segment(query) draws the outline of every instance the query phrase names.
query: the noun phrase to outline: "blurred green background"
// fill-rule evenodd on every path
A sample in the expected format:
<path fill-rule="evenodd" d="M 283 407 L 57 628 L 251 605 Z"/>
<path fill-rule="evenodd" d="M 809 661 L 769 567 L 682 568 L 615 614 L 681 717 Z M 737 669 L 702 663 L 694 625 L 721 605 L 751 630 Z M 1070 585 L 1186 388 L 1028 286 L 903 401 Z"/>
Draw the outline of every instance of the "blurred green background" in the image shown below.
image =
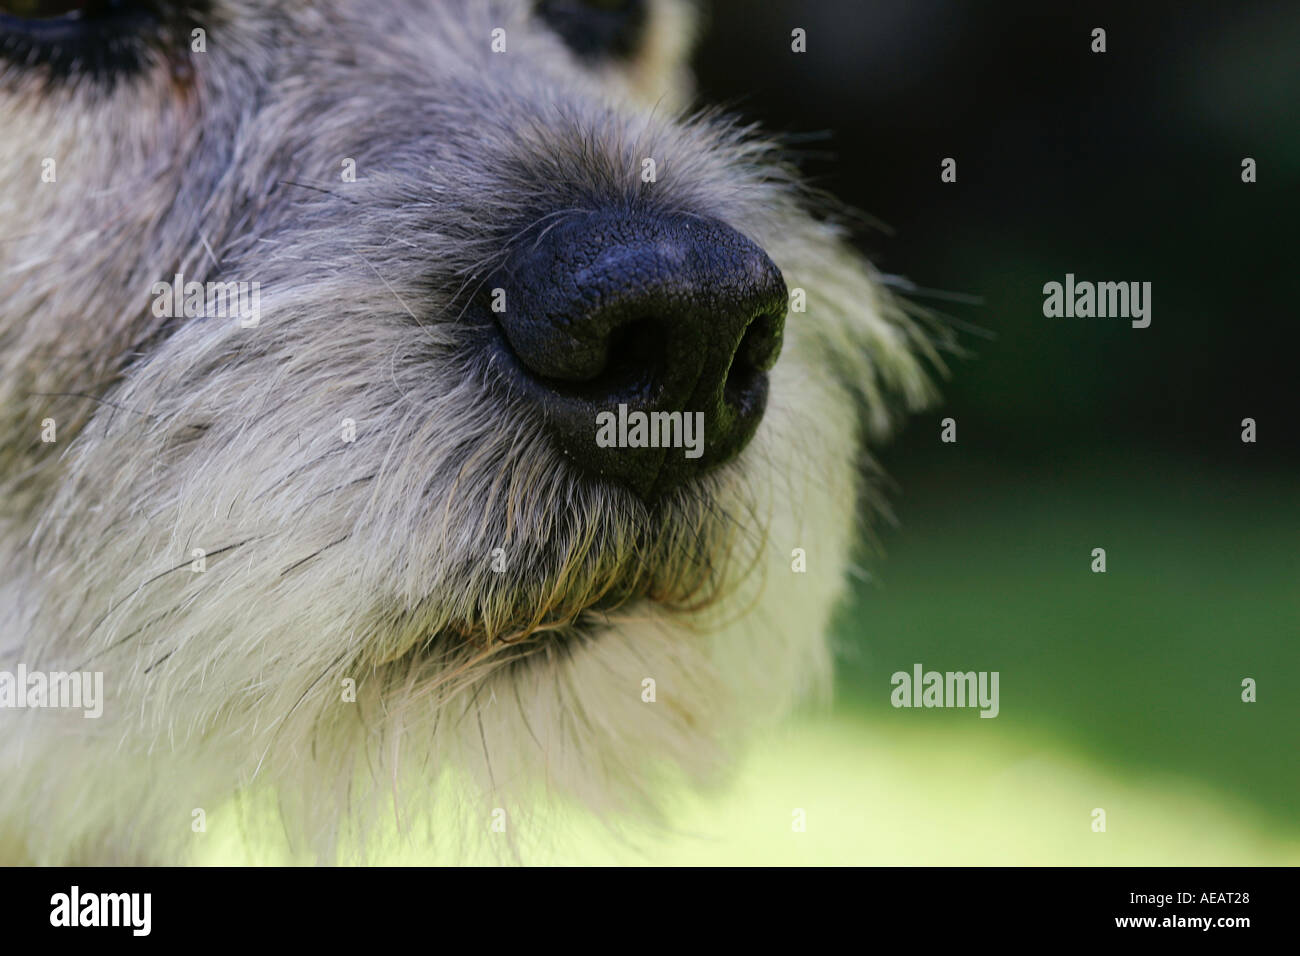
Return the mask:
<path fill-rule="evenodd" d="M 950 356 L 944 408 L 918 418 L 880 457 L 892 477 L 897 526 L 880 529 L 881 545 L 837 623 L 840 664 L 836 702 L 761 740 L 717 793 L 680 797 L 667 832 L 611 837 L 579 823 L 526 856 L 530 862 L 1011 864 L 1300 864 L 1300 444 L 1297 440 L 1300 276 L 1294 232 L 1300 187 L 1300 7 L 1293 3 L 973 4 L 951 0 L 716 2 L 697 59 L 702 101 L 723 103 L 789 137 L 791 154 L 817 184 L 888 225 L 858 240 L 881 269 L 925 288 L 979 298 L 978 306 L 920 294 L 915 299 L 959 321 L 965 356 Z M 1041 285 L 1070 273 L 1091 280 L 1152 281 L 1152 327 L 1137 331 L 1121 320 L 1043 318 Z M 1001 716 L 981 720 L 974 710 L 892 709 L 890 675 L 920 662 L 928 669 L 1000 671 Z M 941 445 L 939 420 L 956 418 L 959 442 Z M 940 183 L 940 159 L 958 159 L 958 183 Z M 808 30 L 808 53 L 790 54 L 792 27 Z M 1107 29 L 1108 53 L 1089 53 L 1090 31 Z M 1258 443 L 1240 442 L 1241 418 L 1258 420 Z M 1106 548 L 1108 573 L 1090 573 L 1092 548 Z M 1258 183 L 1240 182 L 1244 156 L 1258 160 Z M 1240 701 L 1244 677 L 1258 681 L 1258 702 Z M 1093 833 L 1091 811 L 1107 810 L 1107 832 Z M 792 809 L 806 810 L 807 832 L 792 831 Z M 395 851 L 393 862 L 426 862 L 417 851 Z"/>
<path fill-rule="evenodd" d="M 945 294 L 915 299 L 956 319 L 965 356 L 950 358 L 944 408 L 915 420 L 882 458 L 893 479 L 897 526 L 881 532 L 884 554 L 841 615 L 838 696 L 832 715 L 758 757 L 748 794 L 731 798 L 733 811 L 754 822 L 751 842 L 735 844 L 736 861 L 940 863 L 1300 863 L 1300 451 L 1296 371 L 1300 348 L 1300 274 L 1294 228 L 1300 197 L 1300 11 L 1295 3 L 973 4 L 942 0 L 716 3 L 698 65 L 703 93 L 790 135 L 792 155 L 816 182 L 884 224 L 859 242 L 883 271 Z M 990 721 L 969 710 L 893 709 L 889 676 L 918 662 L 937 670 L 1000 670 L 1001 716 Z M 1141 331 L 1120 320 L 1043 318 L 1041 286 L 1070 272 L 1081 279 L 1152 281 L 1153 325 Z M 764 833 L 780 815 L 770 789 L 798 807 L 804 801 L 832 805 L 808 843 Z M 808 53 L 789 54 L 792 27 L 808 30 Z M 941 445 L 939 420 L 957 419 L 958 443 Z M 957 159 L 958 183 L 940 183 L 941 158 Z M 1107 29 L 1108 52 L 1089 52 L 1092 28 Z M 1259 442 L 1240 442 L 1242 418 L 1257 419 Z M 1257 159 L 1259 182 L 1241 183 L 1243 157 Z M 1108 573 L 1090 572 L 1092 548 L 1106 548 Z M 1107 833 L 1091 832 L 1091 808 L 1107 809 Z M 1241 702 L 1242 678 L 1258 681 L 1258 702 Z"/>

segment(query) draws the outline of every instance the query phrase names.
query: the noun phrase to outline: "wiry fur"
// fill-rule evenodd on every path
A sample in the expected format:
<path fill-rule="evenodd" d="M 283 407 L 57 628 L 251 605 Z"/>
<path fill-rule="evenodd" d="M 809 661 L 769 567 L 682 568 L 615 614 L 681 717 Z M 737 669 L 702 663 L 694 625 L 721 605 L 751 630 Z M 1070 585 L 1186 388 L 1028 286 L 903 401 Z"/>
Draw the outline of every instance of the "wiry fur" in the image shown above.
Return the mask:
<path fill-rule="evenodd" d="M 797 181 L 763 140 L 717 116 L 676 114 L 680 40 L 658 35 L 650 52 L 623 71 L 582 67 L 520 2 L 223 2 L 208 14 L 209 48 L 180 79 L 161 61 L 107 92 L 92 83 L 46 84 L 37 71 L 8 68 L 0 86 L 3 167 L 37 181 L 42 157 L 58 159 L 58 184 L 14 185 L 0 197 L 0 458 L 5 506 L 0 551 L 0 669 L 103 670 L 107 703 L 100 721 L 61 711 L 0 711 L 0 855 L 40 861 L 178 860 L 191 849 L 190 809 L 215 807 L 254 783 L 275 790 L 290 839 L 304 856 L 330 860 L 381 814 L 417 819 L 439 774 L 463 781 L 463 827 L 487 831 L 491 808 L 522 806 L 543 789 L 599 811 L 651 810 L 664 775 L 708 776 L 738 731 L 781 714 L 827 676 L 826 624 L 850 550 L 862 433 L 885 434 L 895 405 L 918 407 L 929 395 L 918 357 L 923 341 L 832 226 L 813 217 Z M 518 235 L 538 223 L 609 204 L 719 219 L 756 241 L 808 299 L 807 313 L 792 313 L 759 434 L 738 460 L 654 509 L 572 471 L 476 344 L 463 309 Z M 252 330 L 225 319 L 155 319 L 149 287 L 178 271 L 190 279 L 260 281 L 262 323 Z M 683 7 L 663 3 L 657 21 L 684 30 Z M 808 550 L 809 574 L 790 573 L 794 547 Z M 489 52 L 490 31 L 507 29 L 508 54 Z M 57 419 L 58 443 L 40 443 L 40 421 Z M 642 158 L 656 158 L 658 183 L 640 182 Z M 358 182 L 339 181 L 343 158 L 356 159 Z M 206 549 L 207 571 L 191 572 L 191 549 Z M 657 702 L 640 699 L 645 677 L 657 680 Z M 356 442 L 340 440 L 343 418 L 356 421 Z M 343 679 L 356 680 L 357 702 L 342 701 Z M 492 571 L 495 548 L 503 548 L 507 573 Z"/>

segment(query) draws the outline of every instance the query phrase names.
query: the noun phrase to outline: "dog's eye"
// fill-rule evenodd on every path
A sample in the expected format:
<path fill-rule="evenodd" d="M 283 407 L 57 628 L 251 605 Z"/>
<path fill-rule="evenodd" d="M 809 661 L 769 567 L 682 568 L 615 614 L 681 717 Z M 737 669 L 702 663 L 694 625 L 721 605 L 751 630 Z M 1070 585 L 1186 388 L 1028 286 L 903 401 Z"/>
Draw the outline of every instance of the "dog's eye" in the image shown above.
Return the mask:
<path fill-rule="evenodd" d="M 68 0 L 15 0 L 0 4 L 0 10 L 20 17 L 37 18 L 60 16 L 80 11 L 92 4 L 88 2 L 68 2 Z"/>
<path fill-rule="evenodd" d="M 537 0 L 537 13 L 565 42 L 575 54 L 585 59 L 620 58 L 630 57 L 639 46 L 647 21 L 647 0 Z"/>
<path fill-rule="evenodd" d="M 48 66 L 54 73 L 62 75 L 81 74 L 111 75 L 139 67 L 145 56 L 144 37 L 160 23 L 160 4 L 144 0 L 0 0 L 0 58 L 22 67 Z"/>

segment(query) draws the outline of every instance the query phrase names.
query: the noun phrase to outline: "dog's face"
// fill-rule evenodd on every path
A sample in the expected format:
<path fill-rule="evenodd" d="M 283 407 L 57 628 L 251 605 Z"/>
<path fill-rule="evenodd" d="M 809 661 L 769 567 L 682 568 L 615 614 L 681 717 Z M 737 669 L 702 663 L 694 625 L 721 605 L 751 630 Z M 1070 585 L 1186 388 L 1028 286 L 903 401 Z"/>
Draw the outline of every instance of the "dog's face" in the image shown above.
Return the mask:
<path fill-rule="evenodd" d="M 5 660 L 105 671 L 107 736 L 145 751 L 224 753 L 240 780 L 259 770 L 287 787 L 311 775 L 360 773 L 386 790 L 397 773 L 452 765 L 499 789 L 543 780 L 601 803 L 641 793 L 666 763 L 703 771 L 729 730 L 780 711 L 826 671 L 825 625 L 851 544 L 863 438 L 889 429 L 892 397 L 914 407 L 927 398 L 917 336 L 834 229 L 810 214 L 795 178 L 763 140 L 713 115 L 681 117 L 692 11 L 671 0 L 407 0 L 82 4 L 1 1 L 0 145 L 12 181 L 0 201 L 0 425 L 3 429 Z M 612 447 L 598 439 L 599 415 L 623 407 L 703 423 L 700 449 Z M 215 301 L 240 289 L 242 308 Z"/>

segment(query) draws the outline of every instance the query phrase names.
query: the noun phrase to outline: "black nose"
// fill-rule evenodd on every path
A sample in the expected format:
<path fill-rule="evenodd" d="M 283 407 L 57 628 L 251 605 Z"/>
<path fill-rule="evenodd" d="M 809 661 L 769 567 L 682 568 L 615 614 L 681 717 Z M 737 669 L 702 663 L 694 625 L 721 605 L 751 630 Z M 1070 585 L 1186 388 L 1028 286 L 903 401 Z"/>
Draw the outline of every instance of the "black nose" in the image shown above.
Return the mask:
<path fill-rule="evenodd" d="M 584 471 L 625 485 L 649 500 L 738 454 L 753 436 L 766 404 L 768 371 L 780 352 L 787 293 L 780 271 L 758 246 L 719 221 L 685 216 L 658 218 L 636 213 L 598 212 L 569 217 L 521 242 L 493 286 L 504 290 L 504 306 L 494 316 L 513 354 L 512 375 L 543 417 L 561 450 Z"/>

